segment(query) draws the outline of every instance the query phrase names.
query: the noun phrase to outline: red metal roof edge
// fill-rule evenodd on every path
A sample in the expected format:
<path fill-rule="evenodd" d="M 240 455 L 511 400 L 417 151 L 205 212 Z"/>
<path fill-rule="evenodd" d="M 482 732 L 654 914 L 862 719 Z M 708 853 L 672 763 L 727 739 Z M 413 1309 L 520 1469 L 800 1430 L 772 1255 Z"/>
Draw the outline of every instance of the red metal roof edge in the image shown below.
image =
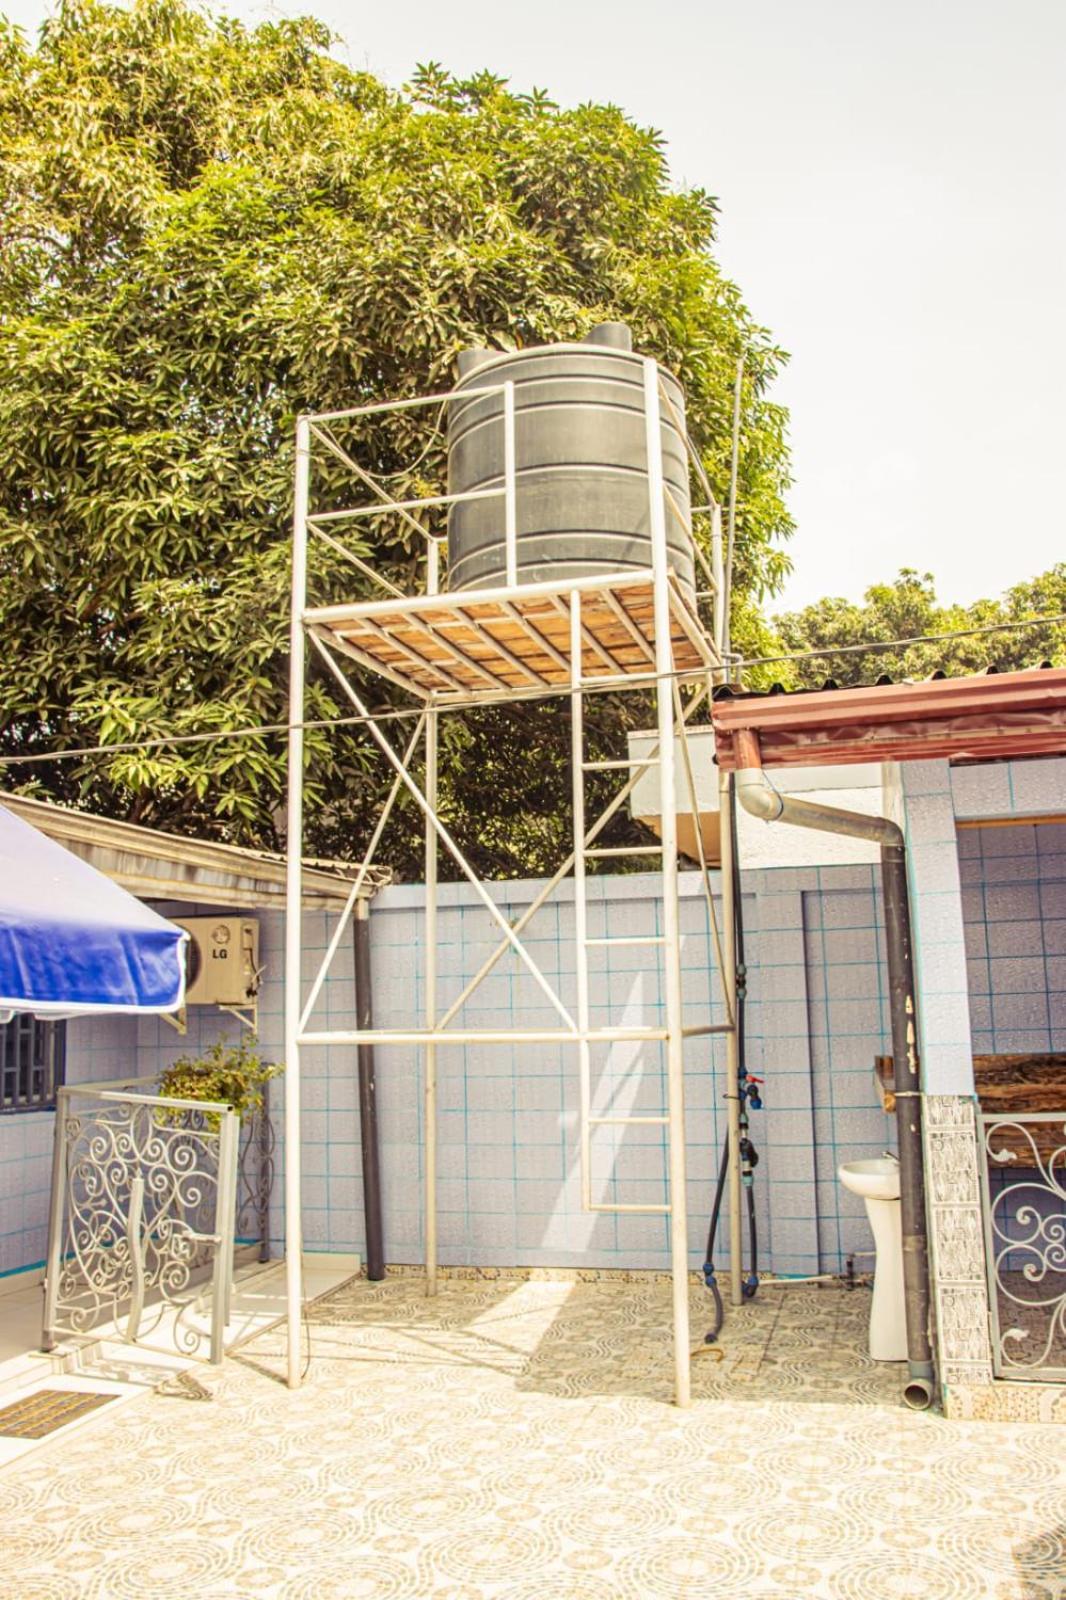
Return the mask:
<path fill-rule="evenodd" d="M 882 760 L 967 759 L 1000 759 L 1009 755 L 1066 754 L 1066 668 L 1040 668 L 1015 672 L 811 692 L 795 695 L 777 694 L 718 699 L 711 708 L 719 763 L 726 770 L 734 768 L 733 734 L 743 728 L 759 734 L 765 765 L 840 764 Z"/>

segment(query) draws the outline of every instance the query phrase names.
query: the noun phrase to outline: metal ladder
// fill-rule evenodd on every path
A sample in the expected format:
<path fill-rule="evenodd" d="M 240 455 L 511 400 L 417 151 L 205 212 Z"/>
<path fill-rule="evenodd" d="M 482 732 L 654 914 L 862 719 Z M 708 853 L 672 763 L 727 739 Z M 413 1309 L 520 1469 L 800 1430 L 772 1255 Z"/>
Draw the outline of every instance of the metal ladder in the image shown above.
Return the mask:
<path fill-rule="evenodd" d="M 593 772 L 618 771 L 632 772 L 633 767 L 661 769 L 661 757 L 656 753 L 633 762 L 627 759 L 587 761 L 585 755 L 583 688 L 581 645 L 580 593 L 571 593 L 571 716 L 575 909 L 575 935 L 580 1087 L 580 1160 L 583 1209 L 592 1213 L 669 1215 L 672 1209 L 670 1200 L 658 1203 L 625 1203 L 592 1199 L 592 1138 L 595 1127 L 670 1127 L 670 1114 L 597 1115 L 591 1110 L 591 1055 L 588 953 L 590 949 L 640 946 L 661 949 L 667 942 L 663 934 L 590 937 L 588 931 L 586 865 L 591 860 L 663 856 L 663 844 L 609 847 L 586 844 L 585 774 Z M 663 1030 L 618 1030 L 602 1030 L 603 1043 L 616 1038 L 652 1038 Z"/>

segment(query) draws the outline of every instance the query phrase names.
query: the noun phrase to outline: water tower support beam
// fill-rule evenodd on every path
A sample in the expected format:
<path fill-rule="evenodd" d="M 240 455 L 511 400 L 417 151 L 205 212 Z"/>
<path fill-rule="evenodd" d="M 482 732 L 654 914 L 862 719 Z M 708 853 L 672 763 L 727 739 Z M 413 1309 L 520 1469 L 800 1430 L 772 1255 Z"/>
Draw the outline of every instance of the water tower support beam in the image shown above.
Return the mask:
<path fill-rule="evenodd" d="M 654 595 L 656 696 L 659 755 L 666 1028 L 670 1251 L 673 1297 L 675 1400 L 679 1407 L 690 1405 L 689 1265 L 688 1261 L 682 995 L 681 989 L 674 728 L 673 669 L 658 364 L 649 357 L 643 363 L 647 468 Z"/>

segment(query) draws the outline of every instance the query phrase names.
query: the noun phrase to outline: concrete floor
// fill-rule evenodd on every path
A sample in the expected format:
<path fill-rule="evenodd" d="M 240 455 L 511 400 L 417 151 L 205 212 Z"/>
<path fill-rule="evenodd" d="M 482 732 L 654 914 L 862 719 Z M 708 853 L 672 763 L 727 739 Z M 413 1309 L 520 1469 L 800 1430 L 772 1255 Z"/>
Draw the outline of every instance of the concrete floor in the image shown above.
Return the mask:
<path fill-rule="evenodd" d="M 738 1600 L 1062 1600 L 1066 1593 L 1066 1482 L 1062 1429 L 1053 1426 L 948 1422 L 899 1407 L 900 1367 L 874 1367 L 862 1353 L 869 1300 L 865 1291 L 768 1288 L 727 1322 L 721 1362 L 702 1354 L 696 1364 L 696 1403 L 684 1414 L 670 1405 L 669 1288 L 666 1283 L 446 1281 L 436 1302 L 426 1302 L 417 1279 L 397 1277 L 374 1287 L 356 1279 L 310 1309 L 308 1379 L 296 1394 L 281 1386 L 282 1339 L 268 1332 L 187 1391 L 157 1392 L 96 1416 L 0 1473 L 0 1559 L 4 1600 L 274 1600 Z M 707 1300 L 693 1290 L 694 1327 L 706 1324 Z"/>

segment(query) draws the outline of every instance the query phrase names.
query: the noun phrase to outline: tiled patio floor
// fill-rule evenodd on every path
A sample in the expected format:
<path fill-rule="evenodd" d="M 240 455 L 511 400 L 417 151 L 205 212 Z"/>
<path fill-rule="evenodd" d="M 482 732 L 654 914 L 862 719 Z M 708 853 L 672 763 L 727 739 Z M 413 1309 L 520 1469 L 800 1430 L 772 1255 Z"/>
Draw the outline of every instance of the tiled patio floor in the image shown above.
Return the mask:
<path fill-rule="evenodd" d="M 262 1600 L 704 1600 L 1061 1600 L 1066 1593 L 1066 1485 L 1061 1427 L 949 1422 L 899 1407 L 900 1368 L 873 1367 L 861 1353 L 869 1297 L 862 1291 L 769 1288 L 728 1322 L 722 1361 L 700 1356 L 692 1411 L 670 1407 L 669 1285 L 448 1280 L 431 1303 L 416 1279 L 396 1278 L 375 1287 L 356 1280 L 312 1308 L 308 1381 L 293 1395 L 279 1384 L 280 1336 L 265 1334 L 222 1369 L 199 1374 L 209 1400 L 153 1393 L 43 1446 L 0 1476 L 0 1588 L 5 1600 L 222 1600 L 222 1596 Z M 695 1328 L 706 1324 L 707 1301 L 694 1290 Z"/>

